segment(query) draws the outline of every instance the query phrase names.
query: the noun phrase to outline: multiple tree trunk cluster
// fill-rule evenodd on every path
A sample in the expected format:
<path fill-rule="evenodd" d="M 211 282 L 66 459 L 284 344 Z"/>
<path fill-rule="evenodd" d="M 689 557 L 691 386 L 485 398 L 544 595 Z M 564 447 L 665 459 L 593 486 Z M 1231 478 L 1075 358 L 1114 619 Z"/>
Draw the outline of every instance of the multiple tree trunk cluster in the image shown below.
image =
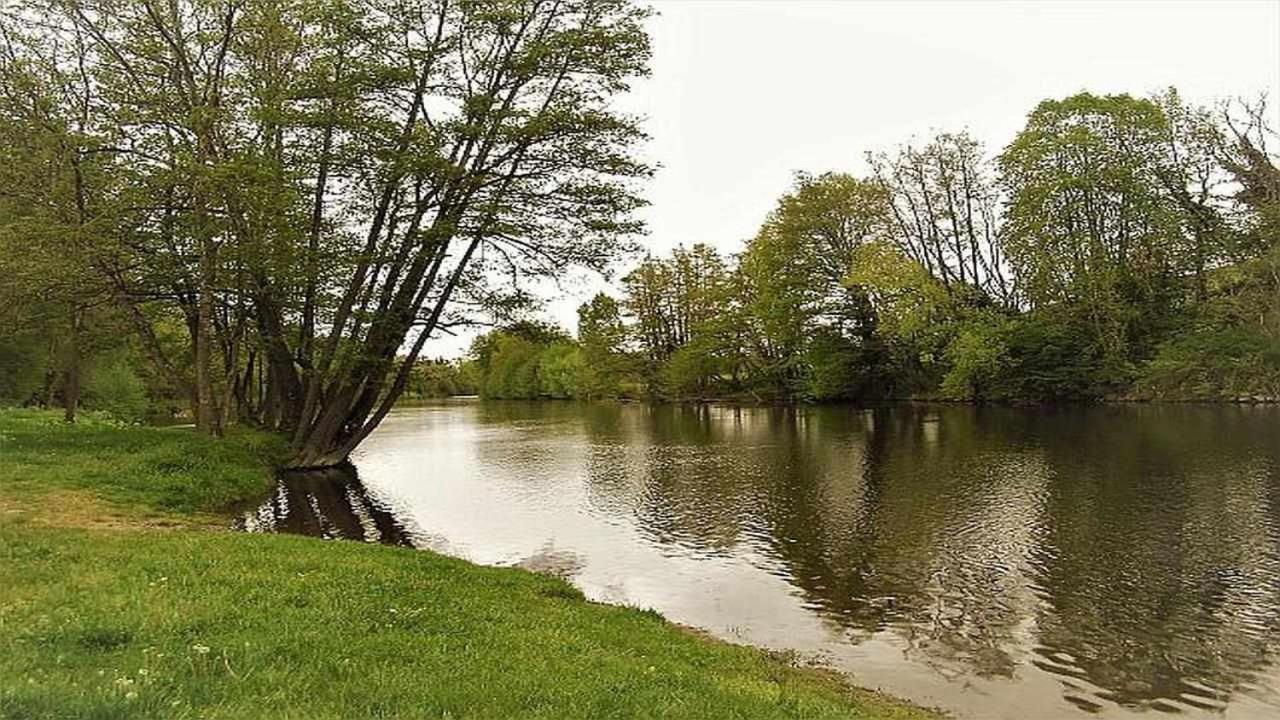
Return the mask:
<path fill-rule="evenodd" d="M 70 308 L 110 304 L 126 319 L 156 372 L 188 397 L 197 427 L 216 436 L 230 423 L 248 420 L 290 435 L 296 468 L 338 465 L 380 423 L 399 396 L 426 341 L 487 307 L 510 308 L 528 300 L 522 284 L 575 267 L 602 268 L 638 233 L 636 182 L 650 171 L 631 154 L 642 134 L 636 119 L 614 110 L 610 101 L 648 68 L 647 11 L 624 0 L 321 0 L 206 2 L 202 0 L 54 0 L 5 15 L 0 36 L 0 134 L 16 143 L 4 159 L 0 243 L 39 247 L 36 259 L 9 258 L 5 264 L 34 264 L 33 276 L 70 273 L 80 280 L 56 298 Z"/>

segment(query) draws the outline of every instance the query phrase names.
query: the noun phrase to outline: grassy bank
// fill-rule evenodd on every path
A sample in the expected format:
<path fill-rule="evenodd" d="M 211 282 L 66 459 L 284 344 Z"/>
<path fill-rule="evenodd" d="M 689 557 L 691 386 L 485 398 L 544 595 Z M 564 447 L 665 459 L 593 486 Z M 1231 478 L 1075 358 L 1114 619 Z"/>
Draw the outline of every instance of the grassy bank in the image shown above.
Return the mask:
<path fill-rule="evenodd" d="M 221 507 L 260 494 L 270 483 L 270 465 L 280 447 L 269 437 L 244 431 L 217 445 L 182 429 L 130 428 L 92 419 L 77 427 L 62 426 L 54 414 L 0 411 L 0 718 L 171 718 L 680 717 L 926 718 L 928 714 L 874 694 L 849 688 L 834 676 L 796 668 L 756 650 L 710 641 L 680 629 L 649 612 L 588 603 L 564 581 L 511 569 L 484 568 L 428 552 L 283 536 L 259 536 L 210 531 Z"/>
<path fill-rule="evenodd" d="M 92 502 L 109 517 L 135 521 L 168 520 L 181 524 L 223 521 L 222 511 L 233 504 L 265 494 L 273 484 L 271 469 L 284 454 L 284 442 L 273 435 L 237 428 L 221 442 L 213 442 L 183 427 L 159 428 L 123 424 L 101 415 L 83 414 L 76 425 L 67 425 L 56 412 L 0 409 L 0 503 L 43 515 L 67 512 L 55 500 L 81 505 Z M 66 524 L 91 523 L 103 519 L 95 515 L 65 518 Z"/>

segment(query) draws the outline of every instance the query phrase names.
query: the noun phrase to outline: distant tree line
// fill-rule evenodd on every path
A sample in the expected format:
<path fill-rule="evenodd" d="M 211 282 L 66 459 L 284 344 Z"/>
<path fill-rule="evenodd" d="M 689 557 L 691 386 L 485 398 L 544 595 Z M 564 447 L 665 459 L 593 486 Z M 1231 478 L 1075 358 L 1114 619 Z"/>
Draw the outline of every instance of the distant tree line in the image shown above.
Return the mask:
<path fill-rule="evenodd" d="M 415 400 L 477 395 L 479 391 L 478 380 L 475 376 L 476 365 L 472 362 L 437 358 L 417 361 L 411 372 L 402 399 L 407 400 Z"/>
<path fill-rule="evenodd" d="M 556 329 L 521 324 L 486 335 L 474 347 L 481 393 L 495 397 L 743 397 L 814 400 L 927 397 L 964 400 L 1037 401 L 1143 398 L 1223 400 L 1280 398 L 1280 180 L 1264 103 L 1227 103 L 1211 108 L 1193 107 L 1172 90 L 1152 98 L 1082 94 L 1043 102 L 1028 116 L 1026 127 L 994 158 L 967 133 L 942 133 L 921 143 L 869 155 L 867 176 L 801 174 L 740 253 L 726 257 L 703 243 L 644 260 L 623 279 L 620 296 L 598 295 L 580 309 L 577 341 Z"/>

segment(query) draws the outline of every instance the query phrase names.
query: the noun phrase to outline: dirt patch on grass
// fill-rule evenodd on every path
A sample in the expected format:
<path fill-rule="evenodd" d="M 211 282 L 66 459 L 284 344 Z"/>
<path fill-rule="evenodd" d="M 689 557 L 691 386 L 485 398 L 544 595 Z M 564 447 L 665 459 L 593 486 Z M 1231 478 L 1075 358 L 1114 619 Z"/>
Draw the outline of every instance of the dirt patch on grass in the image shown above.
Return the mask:
<path fill-rule="evenodd" d="M 52 490 L 21 497 L 0 496 L 0 522 L 20 522 L 49 527 L 118 531 L 133 530 L 222 529 L 226 523 L 224 519 L 213 516 L 173 516 L 128 510 L 87 492 L 66 490 Z"/>

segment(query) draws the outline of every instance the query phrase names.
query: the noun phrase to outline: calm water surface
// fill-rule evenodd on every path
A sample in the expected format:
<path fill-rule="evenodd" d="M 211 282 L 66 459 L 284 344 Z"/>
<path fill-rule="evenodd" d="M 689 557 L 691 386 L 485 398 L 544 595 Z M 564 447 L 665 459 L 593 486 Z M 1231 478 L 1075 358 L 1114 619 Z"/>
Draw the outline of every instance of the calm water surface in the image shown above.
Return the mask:
<path fill-rule="evenodd" d="M 900 406 L 888 408 L 741 408 L 552 403 L 452 402 L 394 412 L 355 458 L 360 478 L 284 477 L 275 496 L 243 521 L 250 528 L 415 545 L 490 564 L 522 566 L 563 575 L 594 599 L 656 608 L 669 618 L 741 642 L 791 650 L 852 673 L 856 682 L 971 717 L 1044 718 L 1128 717 L 1173 712 L 1185 717 L 1280 718 L 1280 410 L 1242 407 L 1136 406 L 1048 409 Z"/>

